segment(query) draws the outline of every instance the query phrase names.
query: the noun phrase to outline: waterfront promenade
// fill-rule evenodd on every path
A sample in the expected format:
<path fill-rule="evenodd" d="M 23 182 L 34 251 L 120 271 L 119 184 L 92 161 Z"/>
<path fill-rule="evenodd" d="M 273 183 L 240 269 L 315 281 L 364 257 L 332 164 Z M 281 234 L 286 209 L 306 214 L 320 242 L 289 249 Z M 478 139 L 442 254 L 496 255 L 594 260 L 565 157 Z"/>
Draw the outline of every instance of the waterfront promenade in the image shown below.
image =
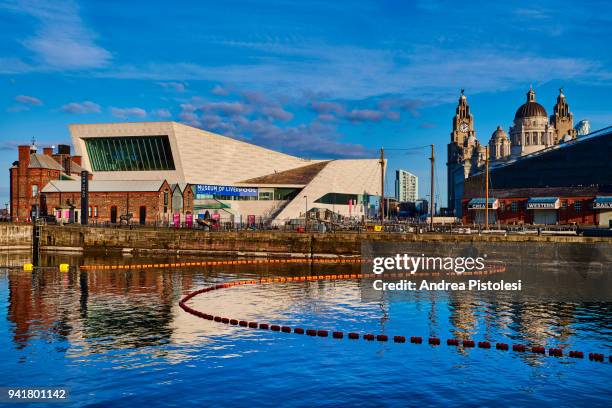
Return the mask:
<path fill-rule="evenodd" d="M 407 233 L 364 232 L 305 233 L 278 231 L 229 231 L 211 232 L 194 229 L 113 228 L 45 225 L 41 227 L 40 238 L 41 251 L 140 253 L 229 255 L 248 256 L 290 255 L 297 256 L 352 256 L 361 254 L 361 246 L 364 241 L 375 242 L 405 243 L 407 248 L 417 250 L 422 247 L 435 248 L 476 245 L 505 246 L 510 250 L 524 248 L 541 248 L 552 251 L 557 245 L 569 250 L 584 247 L 599 250 L 612 249 L 612 238 L 596 237 L 541 235 L 497 235 L 425 233 L 421 234 Z M 0 224 L 0 249 L 14 251 L 21 250 L 28 251 L 31 244 L 32 228 L 29 224 Z"/>

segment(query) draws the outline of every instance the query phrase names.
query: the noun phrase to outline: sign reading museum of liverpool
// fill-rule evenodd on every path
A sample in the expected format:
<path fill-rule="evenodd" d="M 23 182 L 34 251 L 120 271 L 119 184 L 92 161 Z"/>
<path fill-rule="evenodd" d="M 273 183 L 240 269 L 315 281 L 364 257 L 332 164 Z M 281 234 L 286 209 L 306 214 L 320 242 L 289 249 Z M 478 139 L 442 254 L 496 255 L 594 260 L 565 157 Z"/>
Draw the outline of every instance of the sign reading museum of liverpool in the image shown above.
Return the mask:
<path fill-rule="evenodd" d="M 242 187 L 228 186 L 208 185 L 204 185 L 200 184 L 196 186 L 196 195 L 209 195 L 228 196 L 251 197 L 257 197 L 258 193 L 258 188 Z"/>

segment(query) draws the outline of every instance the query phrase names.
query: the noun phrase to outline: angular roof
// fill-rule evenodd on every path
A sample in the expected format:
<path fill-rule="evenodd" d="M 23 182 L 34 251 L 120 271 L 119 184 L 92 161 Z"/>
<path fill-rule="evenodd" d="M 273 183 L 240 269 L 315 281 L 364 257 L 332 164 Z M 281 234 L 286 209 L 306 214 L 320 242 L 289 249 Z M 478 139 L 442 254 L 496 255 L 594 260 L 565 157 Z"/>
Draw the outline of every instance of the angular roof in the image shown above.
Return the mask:
<path fill-rule="evenodd" d="M 30 163 L 28 168 L 38 168 L 54 170 L 58 170 L 64 172 L 62 165 L 51 156 L 46 155 L 42 154 L 30 153 Z M 77 163 L 71 160 L 71 173 L 79 173 L 84 169 Z"/>
<path fill-rule="evenodd" d="M 104 180 L 93 180 L 89 182 L 89 192 L 158 192 L 166 180 L 124 180 L 120 181 Z M 43 193 L 64 192 L 76 193 L 81 191 L 80 180 L 52 180 L 42 190 Z"/>
<path fill-rule="evenodd" d="M 559 197 L 586 197 L 600 195 L 604 195 L 612 193 L 612 186 L 586 186 L 582 187 L 547 187 L 521 188 L 493 189 L 489 190 L 490 197 L 501 198 L 532 198 L 536 197 L 540 198 Z M 484 196 L 484 191 L 477 194 L 471 194 L 467 191 L 463 199 L 476 198 L 480 198 Z"/>
<path fill-rule="evenodd" d="M 330 161 L 323 161 L 312 164 L 262 176 L 242 181 L 238 183 L 245 184 L 260 184 L 283 185 L 305 185 L 311 182 Z"/>
<path fill-rule="evenodd" d="M 55 160 L 51 156 L 43 155 L 32 153 L 30 156 L 30 161 L 29 168 L 39 168 L 55 170 L 64 171 L 63 167 Z"/>

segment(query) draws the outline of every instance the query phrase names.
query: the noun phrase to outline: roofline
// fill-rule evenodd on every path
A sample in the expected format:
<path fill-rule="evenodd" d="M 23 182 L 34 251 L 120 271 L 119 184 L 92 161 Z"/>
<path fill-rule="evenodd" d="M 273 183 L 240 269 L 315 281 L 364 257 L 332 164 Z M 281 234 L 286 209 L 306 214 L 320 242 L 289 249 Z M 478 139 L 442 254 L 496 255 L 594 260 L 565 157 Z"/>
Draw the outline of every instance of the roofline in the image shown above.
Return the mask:
<path fill-rule="evenodd" d="M 593 138 L 600 137 L 612 133 L 612 125 L 591 132 L 588 134 L 570 141 L 550 146 L 544 149 L 539 150 L 523 156 L 520 156 L 509 161 L 501 161 L 494 163 L 489 169 L 490 171 L 500 169 L 516 163 L 520 161 L 527 160 L 558 149 L 562 146 L 568 146 L 587 141 Z M 480 170 L 480 171 L 469 177 L 472 177 L 483 174 L 485 170 Z"/>

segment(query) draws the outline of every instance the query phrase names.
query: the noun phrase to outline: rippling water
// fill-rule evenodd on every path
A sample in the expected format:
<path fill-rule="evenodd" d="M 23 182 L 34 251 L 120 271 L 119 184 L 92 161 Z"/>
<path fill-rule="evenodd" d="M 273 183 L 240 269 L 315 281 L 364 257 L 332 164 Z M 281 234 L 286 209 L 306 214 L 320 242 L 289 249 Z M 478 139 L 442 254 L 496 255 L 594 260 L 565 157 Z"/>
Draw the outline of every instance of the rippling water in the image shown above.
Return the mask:
<path fill-rule="evenodd" d="M 68 386 L 72 392 L 69 405 L 78 406 L 257 406 L 489 406 L 611 406 L 612 364 L 498 351 L 437 346 L 337 340 L 227 326 L 193 317 L 177 307 L 181 295 L 215 282 L 261 276 L 359 272 L 352 266 L 308 266 L 304 265 L 241 266 L 156 270 L 120 270 L 59 273 L 55 268 L 29 273 L 11 269 L 0 269 L 0 350 L 1 386 Z M 243 286 L 207 293 L 193 299 L 189 305 L 202 311 L 240 319 L 333 330 L 381 333 L 390 335 L 456 337 L 491 341 L 562 346 L 565 350 L 597 351 L 612 355 L 612 303 L 604 295 L 612 293 L 609 270 L 582 273 L 573 266 L 568 270 L 510 270 L 504 279 L 521 277 L 530 289 L 519 295 L 443 292 L 391 294 L 376 301 L 364 301 L 358 281 L 326 281 Z M 123 259 L 72 258 L 66 260 L 72 264 L 112 262 L 121 263 Z M 50 257 L 45 261 L 54 266 L 62 259 Z"/>

